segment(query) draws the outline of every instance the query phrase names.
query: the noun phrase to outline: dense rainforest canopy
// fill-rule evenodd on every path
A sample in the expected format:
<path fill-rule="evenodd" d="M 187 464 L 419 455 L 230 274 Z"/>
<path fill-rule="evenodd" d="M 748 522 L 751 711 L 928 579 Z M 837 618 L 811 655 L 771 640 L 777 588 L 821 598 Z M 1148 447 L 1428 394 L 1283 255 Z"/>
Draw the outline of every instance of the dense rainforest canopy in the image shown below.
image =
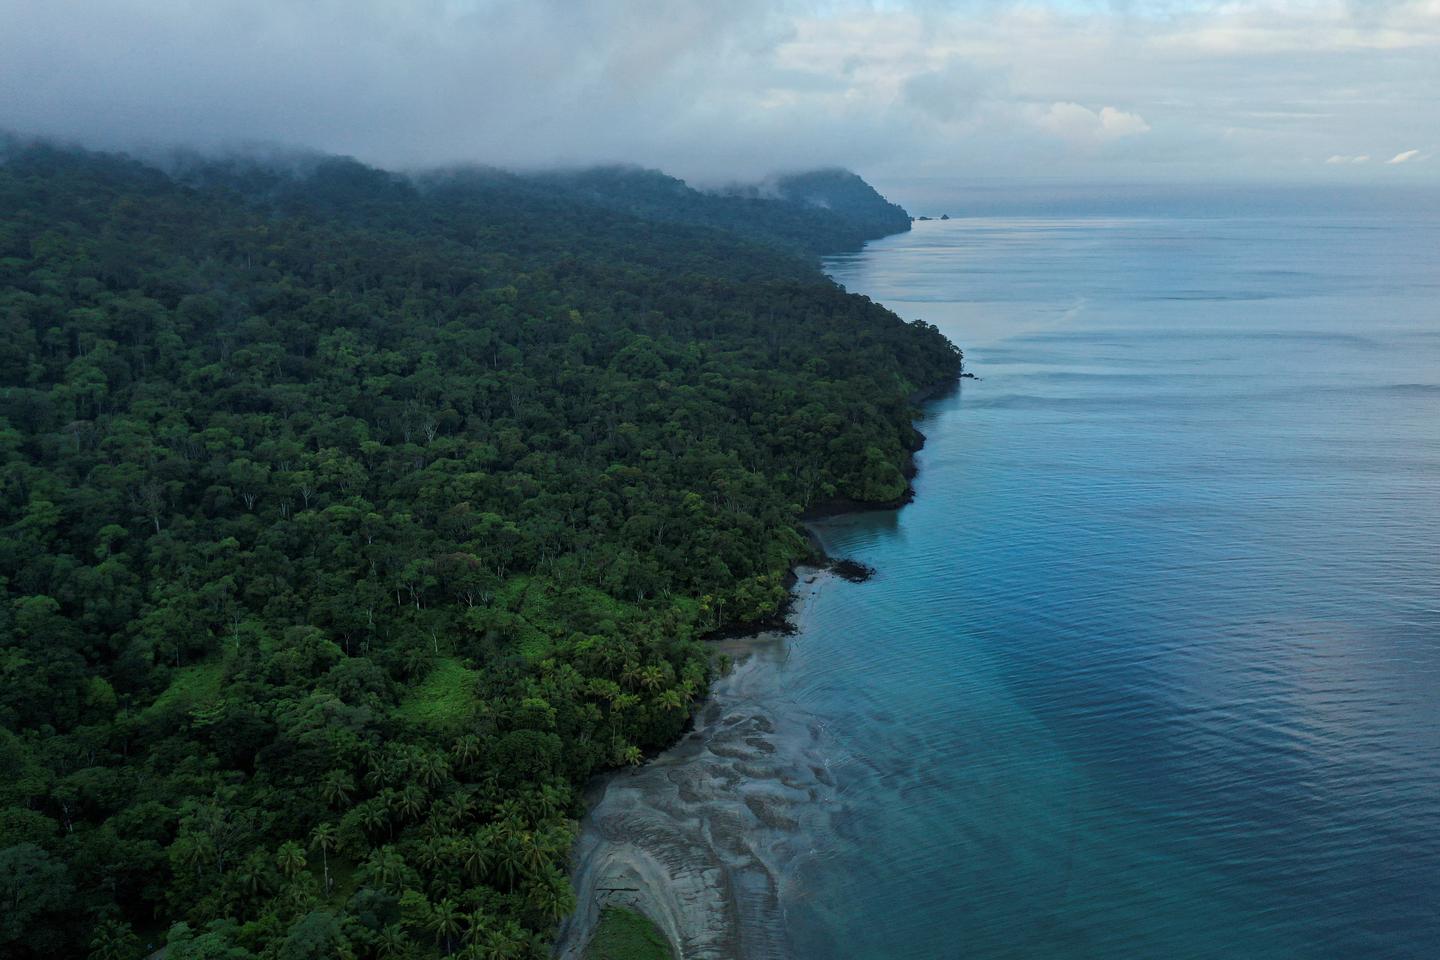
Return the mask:
<path fill-rule="evenodd" d="M 132 960 L 166 944 L 168 958 L 544 957 L 553 924 L 573 906 L 565 869 L 582 782 L 600 769 L 637 761 L 677 737 L 709 679 L 704 634 L 775 614 L 789 566 L 806 554 L 799 515 L 820 500 L 892 501 L 904 492 L 915 390 L 957 375 L 960 355 L 930 326 L 901 319 L 823 278 L 813 255 L 906 226 L 850 174 L 823 173 L 785 189 L 706 195 L 658 175 L 629 169 L 528 177 L 481 170 L 403 177 L 327 157 L 287 165 L 183 159 L 164 171 L 129 159 L 11 141 L 0 145 L 0 955 Z"/>

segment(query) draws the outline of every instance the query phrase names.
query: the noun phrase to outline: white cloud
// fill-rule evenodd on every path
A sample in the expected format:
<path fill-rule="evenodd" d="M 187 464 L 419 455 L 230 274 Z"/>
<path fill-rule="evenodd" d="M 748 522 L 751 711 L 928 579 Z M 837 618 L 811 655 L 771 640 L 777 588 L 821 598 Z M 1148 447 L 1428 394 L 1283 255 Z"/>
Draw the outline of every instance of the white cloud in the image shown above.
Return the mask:
<path fill-rule="evenodd" d="M 1400 153 L 1385 162 L 1388 165 L 1397 165 L 1406 163 L 1420 158 L 1420 151 L 1416 149 L 1412 149 Z"/>
<path fill-rule="evenodd" d="M 1102 136 L 1107 139 L 1149 132 L 1151 126 L 1138 114 L 1121 111 L 1107 105 L 1100 110 L 1101 132 Z"/>
<path fill-rule="evenodd" d="M 1370 155 L 1367 154 L 1363 155 L 1350 156 L 1340 155 L 1333 155 L 1324 162 L 1328 165 L 1358 165 L 1368 163 L 1371 159 Z"/>
<path fill-rule="evenodd" d="M 1151 128 L 1144 118 L 1137 114 L 1106 106 L 1096 111 L 1074 102 L 1056 102 L 1034 114 L 1034 123 L 1040 129 L 1069 142 L 1080 145 L 1095 145 L 1125 137 L 1149 132 Z"/>
<path fill-rule="evenodd" d="M 70 138 L 102 146 L 178 141 L 199 145 L 262 141 L 302 144 L 394 167 L 472 160 L 513 166 L 634 160 L 698 179 L 726 179 L 819 164 L 843 164 L 879 178 L 928 175 L 1292 178 L 1325 169 L 1314 159 L 1403 135 L 1421 143 L 1440 143 L 1440 0 L 728 0 L 203 0 L 0 0 L 0 127 Z M 1434 178 L 1440 166 L 1411 153 L 1404 175 Z M 1357 174 L 1379 176 L 1380 154 L 1365 164 L 1337 153 Z"/>

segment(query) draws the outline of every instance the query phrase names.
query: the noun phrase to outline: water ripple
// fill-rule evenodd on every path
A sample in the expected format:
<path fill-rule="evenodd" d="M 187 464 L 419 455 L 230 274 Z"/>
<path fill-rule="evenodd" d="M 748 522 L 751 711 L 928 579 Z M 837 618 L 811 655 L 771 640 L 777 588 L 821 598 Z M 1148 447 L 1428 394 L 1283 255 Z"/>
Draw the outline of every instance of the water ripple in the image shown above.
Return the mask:
<path fill-rule="evenodd" d="M 1433 294 L 1440 271 L 1440 225 L 1417 218 L 1389 225 L 1317 218 L 1287 220 L 985 220 L 927 224 L 831 265 L 845 286 L 927 317 L 964 345 L 981 378 L 929 410 L 916 502 L 900 513 L 837 517 L 818 531 L 829 547 L 879 568 L 868 584 L 835 584 L 808 607 L 775 689 L 825 730 L 837 792 L 823 853 L 796 868 L 806 898 L 785 908 L 795 956 L 808 958 L 1428 958 L 1440 955 L 1440 399 L 1440 348 Z"/>

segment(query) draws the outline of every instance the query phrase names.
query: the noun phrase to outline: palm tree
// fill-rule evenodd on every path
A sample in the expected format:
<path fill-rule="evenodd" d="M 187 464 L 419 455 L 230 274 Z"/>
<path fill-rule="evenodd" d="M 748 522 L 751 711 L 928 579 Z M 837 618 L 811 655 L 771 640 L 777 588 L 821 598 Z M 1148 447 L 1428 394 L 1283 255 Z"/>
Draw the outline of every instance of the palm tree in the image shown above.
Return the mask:
<path fill-rule="evenodd" d="M 427 871 L 434 872 L 448 860 L 449 844 L 444 840 L 438 837 L 432 837 L 420 843 L 418 861 Z"/>
<path fill-rule="evenodd" d="M 544 784 L 528 798 L 528 806 L 535 822 L 541 822 L 560 815 L 569 807 L 570 798 L 567 792 L 551 784 Z"/>
<path fill-rule="evenodd" d="M 491 917 L 482 908 L 476 908 L 465 916 L 466 926 L 462 939 L 472 946 L 482 943 L 489 934 L 492 921 Z"/>
<path fill-rule="evenodd" d="M 527 901 L 547 920 L 556 922 L 575 910 L 575 897 L 568 881 L 555 867 L 548 867 L 527 889 Z"/>
<path fill-rule="evenodd" d="M 325 800 L 332 806 L 337 806 L 349 801 L 350 793 L 355 788 L 353 780 L 349 773 L 339 770 L 328 773 L 322 782 L 322 790 Z"/>
<path fill-rule="evenodd" d="M 537 842 L 552 861 L 561 861 L 573 846 L 576 838 L 578 825 L 575 821 L 563 820 L 552 820 L 537 835 Z"/>
<path fill-rule="evenodd" d="M 493 810 L 494 828 L 501 833 L 508 835 L 516 833 L 524 829 L 524 825 L 528 822 L 526 812 L 518 800 L 512 797 L 497 804 Z"/>
<path fill-rule="evenodd" d="M 643 669 L 639 676 L 639 681 L 642 686 L 649 690 L 653 690 L 661 686 L 665 683 L 665 674 L 662 668 L 657 665 L 652 665 Z"/>
<path fill-rule="evenodd" d="M 214 844 L 210 837 L 202 834 L 182 834 L 172 848 L 179 847 L 179 858 L 187 867 L 193 867 L 197 878 L 201 875 L 205 868 L 212 864 L 216 858 Z"/>
<path fill-rule="evenodd" d="M 449 764 L 441 753 L 428 753 L 418 762 L 417 771 L 425 784 L 432 787 L 438 786 L 449 777 Z"/>
<path fill-rule="evenodd" d="M 140 944 L 138 938 L 129 924 L 121 920 L 105 919 L 98 924 L 91 940 L 90 960 L 132 960 L 140 954 Z"/>
<path fill-rule="evenodd" d="M 529 952 L 531 944 L 521 927 L 512 919 L 491 932 L 486 939 L 485 947 L 487 960 L 522 960 Z"/>
<path fill-rule="evenodd" d="M 412 819 L 418 817 L 425 807 L 426 795 L 424 790 L 417 784 L 408 784 L 401 792 L 398 803 L 398 808 L 405 817 Z"/>
<path fill-rule="evenodd" d="M 361 805 L 357 811 L 362 826 L 369 832 L 376 832 L 381 827 L 386 825 L 388 821 L 387 813 L 382 802 L 373 798 Z"/>
<path fill-rule="evenodd" d="M 328 897 L 332 890 L 332 882 L 328 867 L 328 853 L 336 849 L 339 841 L 338 834 L 333 824 L 326 822 L 318 825 L 312 832 L 310 840 L 312 849 L 318 849 L 322 854 L 325 893 Z"/>
<path fill-rule="evenodd" d="M 305 869 L 308 865 L 303 849 L 299 843 L 292 840 L 282 844 L 277 851 L 276 862 L 281 871 L 287 878 L 292 879 Z"/>
<path fill-rule="evenodd" d="M 473 879 L 477 880 L 488 872 L 491 867 L 493 858 L 492 849 L 485 835 L 479 832 L 463 841 L 464 860 L 463 865 L 468 875 Z"/>
<path fill-rule="evenodd" d="M 388 786 L 403 778 L 405 772 L 403 763 L 380 754 L 374 754 L 371 759 L 371 764 L 365 775 L 365 780 L 372 788 L 377 789 Z"/>
<path fill-rule="evenodd" d="M 679 691 L 674 688 L 668 688 L 660 692 L 656 699 L 657 704 L 664 709 L 672 711 L 684 709 L 684 705 Z"/>
<path fill-rule="evenodd" d="M 397 924 L 392 924 L 383 928 L 378 935 L 376 945 L 377 955 L 385 960 L 390 960 L 407 956 L 410 952 L 411 945 L 407 933 Z"/>
<path fill-rule="evenodd" d="M 445 951 L 448 955 L 453 949 L 453 938 L 459 934 L 463 915 L 453 900 L 446 898 L 432 906 L 425 923 L 426 928 L 435 935 L 438 944 L 442 939 L 445 944 Z"/>
<path fill-rule="evenodd" d="M 479 756 L 481 748 L 481 741 L 479 737 L 472 734 L 468 734 L 458 738 L 452 748 L 452 755 L 458 764 L 465 766 L 472 762 Z"/>
<path fill-rule="evenodd" d="M 432 660 L 431 652 L 422 647 L 416 646 L 406 651 L 402 658 L 402 669 L 406 676 L 412 678 L 428 670 Z"/>
<path fill-rule="evenodd" d="M 528 831 L 521 835 L 519 845 L 523 868 L 527 874 L 534 875 L 541 871 L 548 863 L 546 845 L 541 842 L 541 838 L 532 832 Z"/>
<path fill-rule="evenodd" d="M 510 839 L 501 843 L 496 851 L 492 861 L 496 875 L 502 879 L 508 887 L 513 888 L 516 881 L 524 872 L 526 858 L 522 843 L 517 839 Z"/>
<path fill-rule="evenodd" d="M 443 807 L 432 805 L 428 813 L 417 832 L 423 837 L 428 839 L 439 838 L 443 839 L 449 837 L 455 832 L 450 825 L 447 818 Z"/>
<path fill-rule="evenodd" d="M 404 876 L 407 867 L 404 860 L 391 846 L 385 846 L 371 853 L 366 862 L 366 866 L 371 876 L 385 888 L 393 888 Z"/>
<path fill-rule="evenodd" d="M 268 885 L 263 851 L 255 850 L 236 867 L 235 877 L 244 891 L 252 897 L 260 895 Z"/>
<path fill-rule="evenodd" d="M 454 825 L 459 825 L 469 818 L 473 810 L 474 803 L 468 790 L 461 789 L 450 795 L 447 801 L 445 813 L 449 822 Z"/>

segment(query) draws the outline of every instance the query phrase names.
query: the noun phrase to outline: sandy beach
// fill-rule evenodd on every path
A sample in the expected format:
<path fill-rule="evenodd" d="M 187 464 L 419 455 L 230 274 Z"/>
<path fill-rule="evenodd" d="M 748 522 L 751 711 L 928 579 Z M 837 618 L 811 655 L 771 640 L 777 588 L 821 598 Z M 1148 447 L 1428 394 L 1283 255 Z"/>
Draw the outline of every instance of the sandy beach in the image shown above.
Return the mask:
<path fill-rule="evenodd" d="M 736 663 L 731 672 L 717 681 L 697 714 L 694 728 L 676 745 L 642 766 L 605 775 L 590 786 L 573 866 L 578 909 L 561 927 L 555 955 L 570 960 L 581 957 L 603 908 L 611 904 L 644 913 L 664 932 L 680 958 L 703 960 L 762 960 L 787 957 L 782 908 L 795 867 L 818 854 L 816 838 L 823 837 L 835 792 L 823 727 L 788 706 L 776 666 L 800 637 L 773 632 L 722 642 L 719 652 L 728 653 Z M 793 620 L 802 626 L 807 608 L 832 575 L 807 566 L 799 569 Z"/>

